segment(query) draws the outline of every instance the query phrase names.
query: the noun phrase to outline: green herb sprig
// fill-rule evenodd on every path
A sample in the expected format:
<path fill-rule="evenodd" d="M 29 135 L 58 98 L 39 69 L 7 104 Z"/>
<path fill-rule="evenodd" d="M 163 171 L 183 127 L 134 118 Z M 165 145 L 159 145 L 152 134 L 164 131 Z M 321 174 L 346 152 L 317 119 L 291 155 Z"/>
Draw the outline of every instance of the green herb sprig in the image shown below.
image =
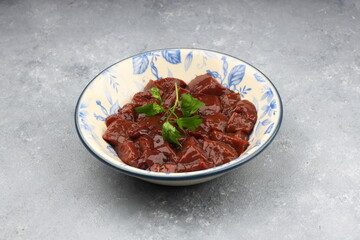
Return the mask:
<path fill-rule="evenodd" d="M 139 113 L 144 113 L 148 117 L 156 115 L 166 111 L 170 112 L 162 126 L 162 135 L 164 139 L 174 143 L 180 146 L 182 146 L 179 140 L 181 138 L 181 134 L 173 124 L 176 124 L 186 135 L 186 128 L 194 132 L 198 126 L 203 122 L 199 115 L 190 116 L 196 113 L 199 109 L 205 105 L 203 102 L 201 102 L 189 94 L 182 94 L 182 99 L 180 104 L 179 98 L 178 87 L 176 83 L 174 83 L 175 87 L 175 92 L 176 96 L 174 105 L 170 108 L 166 108 L 156 103 L 157 102 L 134 108 Z M 161 96 L 160 91 L 156 86 L 151 89 L 152 96 L 160 101 L 160 104 L 163 102 Z M 184 117 L 179 118 L 175 112 L 176 107 L 180 107 L 181 110 Z M 171 116 L 175 117 L 175 121 L 169 121 Z"/>

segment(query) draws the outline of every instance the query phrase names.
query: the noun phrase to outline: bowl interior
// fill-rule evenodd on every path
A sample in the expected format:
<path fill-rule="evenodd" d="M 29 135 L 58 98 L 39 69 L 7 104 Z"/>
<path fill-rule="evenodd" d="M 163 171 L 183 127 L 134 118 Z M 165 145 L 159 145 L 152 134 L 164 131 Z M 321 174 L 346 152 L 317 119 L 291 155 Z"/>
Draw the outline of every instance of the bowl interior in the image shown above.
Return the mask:
<path fill-rule="evenodd" d="M 280 98 L 274 86 L 262 73 L 250 65 L 231 56 L 206 50 L 194 49 L 167 49 L 149 52 L 125 59 L 109 67 L 93 79 L 85 89 L 79 99 L 76 111 L 76 124 L 80 136 L 87 147 L 100 158 L 109 164 L 129 173 L 141 174 L 176 176 L 196 174 L 200 172 L 213 171 L 239 164 L 249 159 L 267 145 L 276 133 L 280 125 L 282 112 Z M 168 174 L 151 172 L 131 167 L 125 164 L 119 159 L 111 146 L 103 140 L 102 136 L 106 129 L 105 118 L 114 113 L 123 105 L 130 102 L 133 95 L 138 92 L 143 90 L 148 81 L 168 77 L 173 77 L 181 79 L 188 83 L 195 77 L 208 72 L 224 86 L 240 93 L 242 98 L 250 101 L 256 106 L 258 113 L 258 120 L 250 137 L 250 146 L 240 157 L 226 164 L 211 169 L 187 173 L 174 173 Z"/>

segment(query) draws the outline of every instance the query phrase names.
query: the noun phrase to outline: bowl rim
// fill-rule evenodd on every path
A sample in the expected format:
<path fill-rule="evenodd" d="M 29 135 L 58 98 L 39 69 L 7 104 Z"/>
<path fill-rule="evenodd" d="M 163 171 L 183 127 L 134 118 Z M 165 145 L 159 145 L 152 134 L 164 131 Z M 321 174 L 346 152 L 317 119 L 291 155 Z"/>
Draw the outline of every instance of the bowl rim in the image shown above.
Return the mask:
<path fill-rule="evenodd" d="M 205 49 L 201 48 L 161 48 L 139 53 L 125 58 L 118 61 L 112 64 L 101 71 L 85 86 L 80 95 L 77 101 L 75 108 L 74 116 L 75 126 L 76 131 L 81 141 L 87 150 L 95 157 L 102 162 L 111 167 L 122 172 L 127 175 L 145 179 L 173 181 L 198 179 L 209 177 L 223 174 L 240 166 L 248 162 L 254 158 L 267 148 L 274 139 L 278 132 L 282 123 L 283 117 L 283 105 L 281 97 L 278 90 L 270 79 L 261 71 L 257 68 L 251 64 L 237 57 L 214 50 Z M 212 171 L 208 172 L 203 172 L 204 170 L 189 172 L 193 175 L 188 175 L 176 176 L 176 173 L 168 174 L 150 175 L 148 172 L 150 171 L 143 170 L 143 173 L 139 173 L 128 171 L 127 169 L 112 165 L 95 152 L 97 151 L 93 149 L 86 142 L 80 130 L 80 126 L 78 124 L 78 114 L 80 102 L 84 94 L 93 81 L 99 77 L 104 71 L 116 65 L 121 62 L 134 57 L 140 55 L 153 52 L 161 51 L 164 50 L 194 50 L 207 51 L 231 57 L 249 65 L 263 75 L 267 79 L 269 83 L 274 89 L 279 100 L 279 118 L 278 123 L 272 134 L 270 136 L 264 143 L 261 143 L 260 147 L 255 151 L 253 153 L 246 156 L 240 161 L 232 165 L 221 167 L 223 168 L 217 168 Z"/>

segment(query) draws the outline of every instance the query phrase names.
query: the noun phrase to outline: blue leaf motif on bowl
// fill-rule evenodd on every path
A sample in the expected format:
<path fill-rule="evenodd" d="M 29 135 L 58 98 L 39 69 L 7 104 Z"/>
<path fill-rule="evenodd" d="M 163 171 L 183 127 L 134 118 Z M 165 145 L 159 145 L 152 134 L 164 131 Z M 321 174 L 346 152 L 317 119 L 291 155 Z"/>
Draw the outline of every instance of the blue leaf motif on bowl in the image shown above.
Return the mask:
<path fill-rule="evenodd" d="M 217 58 L 216 54 L 209 51 L 203 51 L 203 54 L 208 57 L 211 58 L 216 59 Z"/>
<path fill-rule="evenodd" d="M 214 71 L 206 70 L 206 73 L 210 74 L 213 78 L 217 79 L 222 80 L 222 78 L 220 74 L 216 71 Z"/>
<path fill-rule="evenodd" d="M 225 86 L 223 87 L 228 87 L 228 86 L 224 81 L 227 75 L 228 71 L 228 65 L 226 56 L 224 56 L 220 59 L 223 61 L 223 77 L 219 72 L 215 71 L 207 70 L 205 71 L 212 76 L 214 78 L 220 80 L 221 85 Z"/>
<path fill-rule="evenodd" d="M 263 111 L 263 113 L 260 118 L 261 120 L 264 116 L 268 115 L 270 117 L 274 114 L 275 114 L 276 111 L 275 110 L 277 107 L 276 101 L 274 99 L 269 105 L 265 105 L 261 108 Z"/>
<path fill-rule="evenodd" d="M 264 82 L 266 81 L 262 78 L 264 77 L 261 77 L 258 73 L 254 73 L 254 75 L 255 79 L 259 82 Z"/>
<path fill-rule="evenodd" d="M 176 49 L 171 49 L 173 50 L 162 50 L 161 53 L 164 59 L 168 62 L 172 64 L 177 64 L 181 63 L 181 54 L 180 50 Z"/>
<path fill-rule="evenodd" d="M 224 56 L 220 59 L 223 61 L 223 81 L 226 77 L 228 72 L 228 64 L 226 56 Z"/>
<path fill-rule="evenodd" d="M 109 145 L 105 147 L 115 156 L 117 156 L 117 155 L 113 147 Z"/>
<path fill-rule="evenodd" d="M 145 72 L 149 64 L 149 60 L 147 56 L 147 54 L 141 54 L 143 55 L 139 55 L 132 58 L 133 68 L 133 73 L 136 74 L 141 74 Z"/>
<path fill-rule="evenodd" d="M 84 110 L 80 110 L 79 113 L 80 120 L 82 124 L 81 125 L 82 128 L 87 131 L 91 131 L 92 129 L 91 125 L 88 124 L 87 119 L 86 119 L 89 114 L 88 111 Z"/>
<path fill-rule="evenodd" d="M 272 123 L 267 129 L 265 132 L 265 134 L 269 134 L 271 131 L 274 125 L 274 123 Z"/>
<path fill-rule="evenodd" d="M 255 147 L 257 147 L 261 145 L 261 141 L 257 141 L 254 146 Z"/>
<path fill-rule="evenodd" d="M 198 69 L 201 69 L 207 65 L 207 58 L 204 54 L 202 57 L 202 63 L 198 63 L 197 66 Z"/>
<path fill-rule="evenodd" d="M 94 118 L 95 116 L 96 120 L 103 121 L 107 120 L 106 119 L 100 115 L 97 115 L 95 112 L 94 114 Z"/>
<path fill-rule="evenodd" d="M 266 119 L 260 123 L 264 126 L 265 126 L 270 124 L 271 122 L 271 120 L 270 119 Z"/>
<path fill-rule="evenodd" d="M 98 141 L 98 136 L 94 134 L 94 129 L 95 127 L 91 124 L 89 122 L 89 118 L 88 120 L 89 112 L 85 109 L 89 106 L 87 104 L 83 103 L 82 103 L 79 108 L 80 110 L 78 114 L 80 121 L 80 127 L 86 131 L 95 141 Z"/>
<path fill-rule="evenodd" d="M 107 110 L 102 104 L 100 100 L 97 100 L 96 103 L 100 108 L 102 112 L 106 117 L 109 116 L 109 112 Z"/>
<path fill-rule="evenodd" d="M 119 83 L 114 80 L 117 78 L 113 72 L 111 68 L 109 68 L 105 70 L 101 73 L 104 78 L 108 80 L 111 87 L 117 92 L 118 92 L 118 89 Z"/>
<path fill-rule="evenodd" d="M 104 116 L 99 115 L 95 113 L 94 112 L 94 117 L 98 120 L 103 121 L 109 116 L 113 114 L 117 113 L 117 112 L 120 108 L 120 106 L 118 100 L 116 100 L 112 105 L 110 101 L 110 107 L 108 111 L 106 108 L 105 108 L 100 100 L 97 100 L 96 103 L 100 108 Z"/>
<path fill-rule="evenodd" d="M 157 80 L 160 79 L 159 75 L 158 74 L 158 70 L 154 63 L 154 58 L 152 58 L 152 60 L 150 64 L 151 68 L 151 71 L 154 76 L 155 76 Z"/>
<path fill-rule="evenodd" d="M 265 92 L 262 96 L 261 99 L 262 102 L 263 100 L 267 99 L 267 101 L 269 104 L 272 99 L 274 95 L 272 89 L 270 87 L 266 86 L 264 86 Z"/>
<path fill-rule="evenodd" d="M 251 88 L 247 88 L 246 85 L 242 87 L 241 86 L 239 92 L 242 98 L 245 98 L 245 96 L 248 92 L 252 90 Z"/>
<path fill-rule="evenodd" d="M 238 85 L 242 81 L 245 74 L 246 66 L 241 64 L 233 67 L 230 72 L 228 78 L 228 88 L 234 87 L 232 88 L 236 89 L 236 85 Z"/>
<path fill-rule="evenodd" d="M 120 109 L 120 106 L 118 100 L 116 100 L 114 104 L 112 104 L 109 111 L 110 115 L 117 113 L 118 109 Z"/>
<path fill-rule="evenodd" d="M 83 103 L 80 104 L 79 108 L 82 109 L 89 107 L 88 106 L 88 104 L 87 104 L 83 102 Z"/>
<path fill-rule="evenodd" d="M 188 70 L 192 62 L 193 58 L 193 51 L 190 51 L 187 55 L 185 59 L 185 63 L 184 66 L 185 71 L 189 71 Z"/>

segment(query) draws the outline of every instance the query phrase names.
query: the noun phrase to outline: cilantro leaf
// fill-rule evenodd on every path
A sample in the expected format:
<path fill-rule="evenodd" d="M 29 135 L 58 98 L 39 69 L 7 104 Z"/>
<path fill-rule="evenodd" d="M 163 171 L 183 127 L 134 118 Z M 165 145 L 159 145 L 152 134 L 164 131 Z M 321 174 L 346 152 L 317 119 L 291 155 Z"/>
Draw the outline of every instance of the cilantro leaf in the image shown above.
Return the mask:
<path fill-rule="evenodd" d="M 162 102 L 162 100 L 161 96 L 160 91 L 157 87 L 152 87 L 154 88 L 151 88 L 152 97 L 156 98 L 157 99 L 161 102 Z"/>
<path fill-rule="evenodd" d="M 166 110 L 161 106 L 159 105 L 155 102 L 155 103 L 145 105 L 140 107 L 136 107 L 135 110 L 140 113 L 145 113 L 147 117 L 153 116 L 163 112 Z"/>
<path fill-rule="evenodd" d="M 167 121 L 163 124 L 162 129 L 162 135 L 164 139 L 174 143 L 180 146 L 183 146 L 179 143 L 178 139 L 181 138 L 180 132 L 172 125 L 171 124 L 171 123 Z"/>
<path fill-rule="evenodd" d="M 202 119 L 199 119 L 200 116 L 198 115 L 196 115 L 192 117 L 185 117 L 176 119 L 176 123 L 178 124 L 179 128 L 185 132 L 184 127 L 185 127 L 192 131 L 195 131 L 198 126 L 202 123 Z"/>
<path fill-rule="evenodd" d="M 181 105 L 180 105 L 182 112 L 185 117 L 187 117 L 193 114 L 198 111 L 201 107 L 205 106 L 205 104 L 196 99 L 189 94 L 183 94 L 182 97 Z"/>

